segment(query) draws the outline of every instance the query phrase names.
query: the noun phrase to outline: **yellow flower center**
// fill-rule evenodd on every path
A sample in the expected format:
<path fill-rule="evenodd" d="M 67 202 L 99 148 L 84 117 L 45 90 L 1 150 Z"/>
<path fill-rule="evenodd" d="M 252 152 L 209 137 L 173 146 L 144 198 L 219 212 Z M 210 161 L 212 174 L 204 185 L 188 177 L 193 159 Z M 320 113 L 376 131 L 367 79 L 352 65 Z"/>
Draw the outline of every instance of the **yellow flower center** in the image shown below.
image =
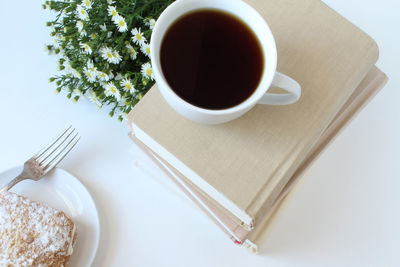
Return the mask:
<path fill-rule="evenodd" d="M 131 89 L 132 87 L 133 86 L 129 83 L 127 83 L 126 86 L 127 89 Z"/>
<path fill-rule="evenodd" d="M 136 39 L 138 40 L 142 40 L 142 36 L 138 33 L 136 35 Z"/>
<path fill-rule="evenodd" d="M 111 14 L 112 12 L 112 16 L 116 16 L 117 14 L 116 10 L 112 10 Z"/>
<path fill-rule="evenodd" d="M 110 89 L 110 91 L 114 94 L 117 92 L 115 87 L 112 86 Z"/>
<path fill-rule="evenodd" d="M 145 49 L 148 54 L 150 54 L 150 48 L 149 47 L 145 47 L 147 48 Z"/>
<path fill-rule="evenodd" d="M 146 73 L 149 77 L 150 76 L 152 75 L 152 70 L 150 69 L 146 69 Z"/>
<path fill-rule="evenodd" d="M 123 27 L 125 26 L 125 22 L 122 20 L 120 20 L 119 23 L 120 26 Z"/>
<path fill-rule="evenodd" d="M 86 73 L 89 78 L 92 78 L 92 76 L 90 72 L 88 72 Z"/>
<path fill-rule="evenodd" d="M 92 39 L 96 38 L 96 34 L 94 33 L 90 36 L 92 36 Z"/>
<path fill-rule="evenodd" d="M 85 15 L 85 10 L 82 9 L 81 12 L 82 15 Z"/>
<path fill-rule="evenodd" d="M 86 0 L 85 3 L 86 6 L 90 6 L 90 1 L 88 0 Z"/>
<path fill-rule="evenodd" d="M 113 57 L 112 53 L 108 52 L 107 52 L 106 56 L 109 58 L 112 58 Z"/>

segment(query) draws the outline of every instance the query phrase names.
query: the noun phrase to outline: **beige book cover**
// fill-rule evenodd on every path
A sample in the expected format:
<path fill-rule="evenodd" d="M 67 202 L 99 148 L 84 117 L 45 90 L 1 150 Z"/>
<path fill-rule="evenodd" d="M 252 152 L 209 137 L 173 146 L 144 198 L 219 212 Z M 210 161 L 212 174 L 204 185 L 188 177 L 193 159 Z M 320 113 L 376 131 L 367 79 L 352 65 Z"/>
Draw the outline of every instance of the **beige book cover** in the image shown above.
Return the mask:
<path fill-rule="evenodd" d="M 178 187 L 181 190 L 193 201 L 237 244 L 243 244 L 253 252 L 257 252 L 266 228 L 275 213 L 281 202 L 305 171 L 318 156 L 351 119 L 359 112 L 386 83 L 387 79 L 386 75 L 377 68 L 373 67 L 357 88 L 349 99 L 335 117 L 334 119 L 309 153 L 283 190 L 276 202 L 273 209 L 254 230 L 250 232 L 245 230 L 232 220 L 225 209 L 221 209 L 216 202 L 192 184 L 175 169 L 156 155 L 141 142 L 131 135 L 132 140 L 165 172 Z"/>
<path fill-rule="evenodd" d="M 173 166 L 193 183 L 225 208 L 249 230 L 262 221 L 264 215 L 270 211 L 283 189 L 308 153 L 378 58 L 378 50 L 376 44 L 370 37 L 334 11 L 318 0 L 285 0 L 279 1 L 269 0 L 247 1 L 265 17 L 276 39 L 278 54 L 278 70 L 296 79 L 302 85 L 302 97 L 298 103 L 287 106 L 274 106 L 258 105 L 242 117 L 229 123 L 211 126 L 194 123 L 176 114 L 164 101 L 155 85 L 143 98 L 129 115 L 135 135 L 162 158 Z"/>
<path fill-rule="evenodd" d="M 244 244 L 254 252 L 257 252 L 262 243 L 267 227 L 284 199 L 290 191 L 299 180 L 305 172 L 324 150 L 343 129 L 384 86 L 388 80 L 387 76 L 380 70 L 376 67 L 373 67 L 359 85 L 351 96 L 346 102 L 325 131 L 312 148 L 306 157 L 295 172 L 281 193 L 272 211 L 264 217 L 263 222 L 250 233 L 246 243 Z"/>

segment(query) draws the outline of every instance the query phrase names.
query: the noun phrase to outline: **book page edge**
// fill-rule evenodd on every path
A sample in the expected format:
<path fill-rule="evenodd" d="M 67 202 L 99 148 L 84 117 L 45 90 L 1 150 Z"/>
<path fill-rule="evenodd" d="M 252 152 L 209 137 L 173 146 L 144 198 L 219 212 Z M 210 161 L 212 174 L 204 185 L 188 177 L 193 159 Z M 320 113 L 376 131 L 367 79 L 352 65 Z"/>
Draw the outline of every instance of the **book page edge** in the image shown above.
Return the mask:
<path fill-rule="evenodd" d="M 229 199 L 222 194 L 209 184 L 196 173 L 187 166 L 173 155 L 141 129 L 132 121 L 132 128 L 134 133 L 137 138 L 145 144 L 167 162 L 173 166 L 186 177 L 190 179 L 193 183 L 228 210 L 239 219 L 248 226 L 249 230 L 253 229 L 253 218 L 241 209 Z"/>

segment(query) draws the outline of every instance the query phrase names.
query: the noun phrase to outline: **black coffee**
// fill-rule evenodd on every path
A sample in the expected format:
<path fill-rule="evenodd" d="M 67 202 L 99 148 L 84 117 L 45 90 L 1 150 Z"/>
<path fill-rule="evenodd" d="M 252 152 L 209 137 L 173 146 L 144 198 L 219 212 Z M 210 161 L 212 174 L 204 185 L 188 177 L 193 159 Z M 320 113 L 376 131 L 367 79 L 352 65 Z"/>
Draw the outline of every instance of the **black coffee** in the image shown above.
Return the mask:
<path fill-rule="evenodd" d="M 260 43 L 251 29 L 239 19 L 229 14 L 214 10 L 200 10 L 186 15 L 177 20 L 167 31 L 161 46 L 161 62 L 162 70 L 167 81 L 176 94 L 186 101 L 198 107 L 216 110 L 229 108 L 239 104 L 247 99 L 254 92 L 260 81 L 264 66 L 263 54 Z"/>

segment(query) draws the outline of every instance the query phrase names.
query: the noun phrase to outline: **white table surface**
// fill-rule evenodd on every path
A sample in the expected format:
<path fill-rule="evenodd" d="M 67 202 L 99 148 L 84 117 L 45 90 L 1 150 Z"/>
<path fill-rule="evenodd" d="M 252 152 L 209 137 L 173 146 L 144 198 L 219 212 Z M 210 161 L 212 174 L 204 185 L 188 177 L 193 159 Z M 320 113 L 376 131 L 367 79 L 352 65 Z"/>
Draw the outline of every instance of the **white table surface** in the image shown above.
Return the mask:
<path fill-rule="evenodd" d="M 62 162 L 61 167 L 72 173 L 84 183 L 93 196 L 98 208 L 101 222 L 100 246 L 93 266 L 319 266 L 400 266 L 399 248 L 400 244 L 400 140 L 400 15 L 400 2 L 396 0 L 327 0 L 324 1 L 372 36 L 380 46 L 380 58 L 377 64 L 390 78 L 389 83 L 322 155 L 305 176 L 303 181 L 291 195 L 269 229 L 268 235 L 263 244 L 265 252 L 258 256 L 234 245 L 191 203 L 165 185 L 165 177 L 152 165 L 136 159 L 142 157 L 127 136 L 128 128 L 114 119 L 109 118 L 105 110 L 99 110 L 90 103 L 80 100 L 76 105 L 63 96 L 54 94 L 54 85 L 48 83 L 48 77 L 55 73 L 55 58 L 44 53 L 43 45 L 49 38 L 45 22 L 48 14 L 41 9 L 40 1 L 1 1 L 0 32 L 0 171 L 20 164 L 67 125 L 73 124 L 83 137 L 75 150 Z"/>

